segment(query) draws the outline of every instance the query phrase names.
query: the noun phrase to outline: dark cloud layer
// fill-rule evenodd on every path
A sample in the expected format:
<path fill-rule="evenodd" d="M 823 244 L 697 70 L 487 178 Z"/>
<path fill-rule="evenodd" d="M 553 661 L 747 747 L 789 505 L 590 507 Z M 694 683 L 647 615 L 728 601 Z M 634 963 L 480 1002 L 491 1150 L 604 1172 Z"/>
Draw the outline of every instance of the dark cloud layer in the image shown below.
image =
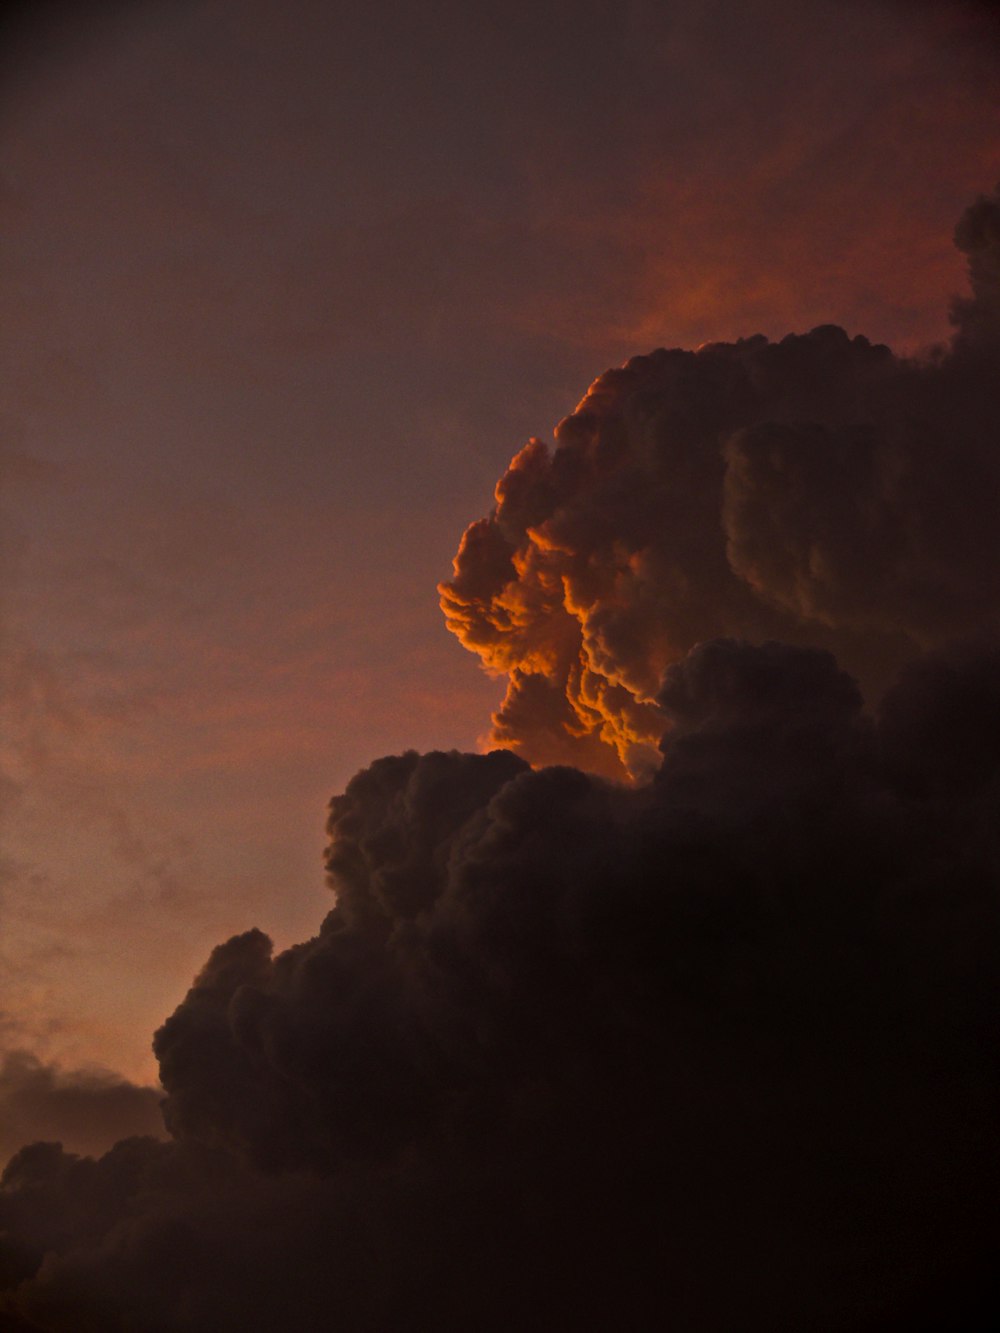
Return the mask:
<path fill-rule="evenodd" d="M 649 786 L 629 790 L 565 767 L 533 771 L 514 755 L 411 754 L 374 762 L 331 805 L 329 867 L 339 900 L 317 937 L 274 958 L 267 938 L 253 930 L 217 948 L 183 1003 L 156 1036 L 174 1143 L 128 1139 L 97 1162 L 37 1143 L 11 1161 L 0 1198 L 7 1310 L 40 1330 L 656 1328 L 849 1330 L 977 1328 L 992 1297 L 999 1179 L 996 1008 L 1000 655 L 985 651 L 926 657 L 907 670 L 874 719 L 863 712 L 857 688 L 822 650 L 717 639 L 668 669 L 658 705 L 671 723 L 662 770 Z"/>
<path fill-rule="evenodd" d="M 516 456 L 496 490 L 496 509 L 466 532 L 441 601 L 449 626 L 492 672 L 508 675 L 508 694 L 494 719 L 493 740 L 538 763 L 569 762 L 611 775 L 642 774 L 664 723 L 652 700 L 663 669 L 705 638 L 724 634 L 812 643 L 831 649 L 876 698 L 905 659 L 964 632 L 968 625 L 995 625 L 1000 587 L 1000 468 L 996 446 L 1000 385 L 995 367 L 1000 339 L 1000 197 L 981 197 L 960 220 L 955 242 L 967 256 L 972 296 L 956 301 L 951 348 L 911 361 L 831 325 L 773 343 L 760 336 L 697 350 L 656 351 L 600 376 L 575 412 L 557 427 L 554 452 L 535 439 Z"/>
<path fill-rule="evenodd" d="M 601 377 L 558 433 L 555 453 L 530 443 L 500 482 L 495 513 L 468 531 L 444 603 L 464 642 L 512 680 L 492 754 L 414 753 L 374 761 L 330 805 L 328 871 L 337 902 L 315 937 L 278 954 L 258 929 L 216 947 L 182 1003 L 155 1035 L 170 1141 L 128 1137 L 97 1160 L 39 1141 L 14 1155 L 0 1182 L 0 1328 L 41 1333 L 223 1333 L 278 1329 L 351 1333 L 680 1328 L 706 1333 L 968 1333 L 996 1325 L 1000 1170 L 997 969 L 1000 962 L 1000 650 L 996 646 L 998 198 L 981 198 L 956 233 L 969 258 L 972 297 L 955 305 L 953 346 L 917 363 L 829 326 L 802 336 L 655 353 Z M 541 762 L 570 756 L 578 765 L 531 768 L 514 748 Z M 23 1065 L 12 1080 L 33 1087 L 46 1072 Z"/>
<path fill-rule="evenodd" d="M 132 1134 L 154 1135 L 163 1133 L 159 1094 L 154 1089 L 139 1087 L 106 1070 L 63 1070 L 24 1050 L 10 1050 L 0 1056 L 0 1161 L 4 1162 L 25 1143 L 37 1139 L 59 1139 L 69 1149 L 81 1153 L 99 1153 L 116 1140 Z"/>

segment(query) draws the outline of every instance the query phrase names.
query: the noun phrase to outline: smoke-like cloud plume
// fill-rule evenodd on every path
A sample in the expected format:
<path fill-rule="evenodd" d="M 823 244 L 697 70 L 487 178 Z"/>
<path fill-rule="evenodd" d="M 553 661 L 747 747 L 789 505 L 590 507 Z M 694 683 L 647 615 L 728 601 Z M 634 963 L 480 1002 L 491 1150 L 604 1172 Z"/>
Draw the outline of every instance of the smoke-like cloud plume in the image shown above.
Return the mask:
<path fill-rule="evenodd" d="M 826 646 L 876 698 L 904 660 L 976 626 L 995 627 L 1000 586 L 1000 459 L 996 446 L 1000 401 L 996 356 L 1000 340 L 1000 197 L 981 197 L 959 222 L 955 242 L 967 254 L 972 296 L 955 302 L 951 347 L 909 360 L 831 325 L 772 343 L 761 336 L 689 350 L 658 351 L 603 374 L 556 431 L 553 451 L 534 439 L 519 452 L 497 486 L 495 510 L 468 528 L 456 557 L 454 578 L 440 587 L 447 624 L 488 670 L 509 679 L 490 739 L 538 763 L 567 762 L 615 777 L 646 772 L 664 721 L 653 700 L 663 671 L 700 641 L 723 634 Z"/>
<path fill-rule="evenodd" d="M 41 1141 L 16 1153 L 0 1181 L 0 1320 L 21 1333 L 234 1333 L 257 1329 L 507 1333 L 519 1329 L 681 1328 L 707 1333 L 939 1333 L 996 1326 L 1000 1072 L 996 1052 L 1000 950 L 1000 654 L 988 636 L 996 615 L 997 383 L 993 324 L 997 199 L 980 200 L 958 229 L 974 280 L 950 349 L 917 363 L 828 327 L 801 337 L 654 354 L 600 378 L 549 452 L 532 443 L 500 482 L 496 512 L 467 532 L 445 603 L 455 628 L 512 686 L 496 726 L 508 748 L 481 755 L 411 753 L 374 761 L 331 802 L 327 867 L 336 902 L 315 937 L 278 954 L 258 929 L 221 943 L 155 1038 L 171 1141 L 127 1138 L 97 1161 Z M 567 756 L 579 765 L 532 768 L 514 747 L 537 762 Z M 940 646 L 975 630 L 974 646 Z"/>

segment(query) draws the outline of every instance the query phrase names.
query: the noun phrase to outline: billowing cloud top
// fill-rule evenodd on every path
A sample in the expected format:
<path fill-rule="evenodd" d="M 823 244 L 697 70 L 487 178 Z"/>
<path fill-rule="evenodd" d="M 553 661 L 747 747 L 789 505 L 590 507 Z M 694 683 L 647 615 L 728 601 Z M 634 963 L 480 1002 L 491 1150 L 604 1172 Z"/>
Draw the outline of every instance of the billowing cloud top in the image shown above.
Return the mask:
<path fill-rule="evenodd" d="M 1000 196 L 981 197 L 960 222 L 955 240 L 968 257 L 972 296 L 955 303 L 952 347 L 913 361 L 829 325 L 773 343 L 762 337 L 638 357 L 600 377 L 555 433 L 555 450 L 534 439 L 518 453 L 496 488 L 496 509 L 467 529 L 441 599 L 448 626 L 491 672 L 508 675 L 508 692 L 494 719 L 492 740 L 538 763 L 567 762 L 610 775 L 642 774 L 664 726 L 654 698 L 664 668 L 699 642 L 722 634 L 810 643 L 830 648 L 875 696 L 909 655 L 996 620 L 1000 582 L 1000 457 L 996 448 L 1000 384 L 995 365 L 1000 338 Z"/>
<path fill-rule="evenodd" d="M 0 1183 L 0 1327 L 38 1333 L 244 1333 L 255 1330 L 445 1333 L 677 1328 L 707 1333 L 940 1333 L 997 1326 L 1000 1069 L 996 1054 L 1000 952 L 1000 653 L 988 641 L 996 610 L 996 199 L 977 203 L 958 230 L 972 267 L 974 298 L 957 306 L 953 347 L 919 364 L 829 328 L 791 339 L 655 354 L 601 378 L 561 430 L 555 454 L 531 444 L 500 483 L 496 513 L 467 533 L 445 604 L 463 639 L 511 679 L 501 738 L 536 760 L 568 754 L 581 765 L 533 768 L 516 752 L 411 754 L 375 760 L 331 803 L 327 865 L 336 903 L 315 937 L 278 954 L 258 929 L 221 943 L 155 1038 L 171 1141 L 126 1138 L 98 1161 L 38 1142 L 14 1155 Z M 864 703 L 892 662 L 910 658 L 875 708 Z M 976 631 L 976 647 L 934 647 L 951 634 Z M 646 767 L 647 783 L 608 781 L 613 778 Z"/>

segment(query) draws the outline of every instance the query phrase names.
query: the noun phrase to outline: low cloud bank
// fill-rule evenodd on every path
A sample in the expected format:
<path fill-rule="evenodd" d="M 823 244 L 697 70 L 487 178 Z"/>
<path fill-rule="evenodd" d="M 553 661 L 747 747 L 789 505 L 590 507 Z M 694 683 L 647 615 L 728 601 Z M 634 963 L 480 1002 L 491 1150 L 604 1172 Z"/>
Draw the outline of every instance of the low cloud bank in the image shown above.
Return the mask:
<path fill-rule="evenodd" d="M 100 1069 L 65 1070 L 23 1050 L 11 1050 L 0 1054 L 0 1163 L 5 1163 L 24 1143 L 37 1139 L 59 1140 L 73 1153 L 99 1154 L 117 1140 L 130 1135 L 163 1135 L 163 1127 L 160 1103 L 162 1094 L 151 1088 L 138 1086 L 112 1072 Z"/>
<path fill-rule="evenodd" d="M 13 1158 L 0 1195 L 8 1310 L 38 1329 L 453 1328 L 680 1326 L 711 1330 L 953 1328 L 989 1307 L 997 1235 L 997 917 L 1000 654 L 985 650 L 924 658 L 908 669 L 872 719 L 853 683 L 822 650 L 724 640 L 704 644 L 668 670 L 657 705 L 671 722 L 661 771 L 649 786 L 629 789 L 565 767 L 533 771 L 511 753 L 406 755 L 374 762 L 331 804 L 329 868 L 339 899 L 316 938 L 276 956 L 257 930 L 221 944 L 156 1039 L 173 1142 L 128 1139 L 97 1162 L 38 1143 Z"/>

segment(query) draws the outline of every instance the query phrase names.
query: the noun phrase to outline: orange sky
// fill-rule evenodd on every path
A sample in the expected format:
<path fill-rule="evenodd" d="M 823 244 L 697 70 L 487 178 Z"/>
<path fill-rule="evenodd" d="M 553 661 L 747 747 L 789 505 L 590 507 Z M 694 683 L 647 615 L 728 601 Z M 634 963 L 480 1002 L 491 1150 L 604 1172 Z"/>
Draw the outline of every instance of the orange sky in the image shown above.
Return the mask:
<path fill-rule="evenodd" d="M 477 745 L 500 691 L 444 631 L 435 596 L 465 524 L 486 509 L 496 478 L 529 434 L 547 437 L 601 369 L 647 349 L 834 323 L 912 349 L 947 336 L 947 299 L 963 282 L 950 231 L 966 203 L 1000 176 L 994 53 L 958 7 L 773 3 L 657 5 L 543 4 L 529 22 L 500 5 L 364 7 L 336 16 L 320 1 L 207 0 L 109 9 L 98 31 L 27 42 L 0 115 L 3 318 L 8 387 L 3 405 L 3 828 L 0 1038 L 71 1065 L 98 1061 L 140 1080 L 155 1074 L 148 1040 L 210 948 L 228 932 L 259 924 L 285 943 L 314 931 L 328 905 L 319 866 L 325 803 L 360 765 L 389 750 Z"/>

